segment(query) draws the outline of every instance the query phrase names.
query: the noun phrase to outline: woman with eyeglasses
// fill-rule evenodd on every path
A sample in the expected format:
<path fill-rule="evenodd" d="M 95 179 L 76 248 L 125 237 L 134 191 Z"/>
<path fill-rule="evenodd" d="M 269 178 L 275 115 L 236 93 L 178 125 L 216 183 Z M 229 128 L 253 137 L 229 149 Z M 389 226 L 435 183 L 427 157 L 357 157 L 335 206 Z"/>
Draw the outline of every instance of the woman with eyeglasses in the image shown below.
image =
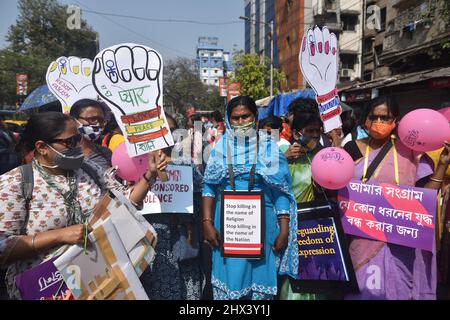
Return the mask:
<path fill-rule="evenodd" d="M 112 153 L 108 148 L 101 146 L 101 140 L 106 123 L 106 117 L 108 113 L 108 109 L 105 104 L 99 101 L 88 99 L 83 99 L 76 102 L 70 110 L 70 115 L 75 119 L 78 126 L 78 132 L 83 136 L 82 145 L 83 153 L 86 161 L 93 165 L 98 166 L 104 170 L 106 170 L 111 167 L 111 161 Z"/>
<path fill-rule="evenodd" d="M 439 190 L 445 170 L 450 162 L 450 145 L 445 144 L 445 150 L 441 153 L 438 166 L 433 171 L 433 165 L 426 155 L 417 153 L 405 147 L 395 134 L 399 112 L 398 106 L 392 98 L 380 97 L 371 103 L 365 112 L 365 127 L 369 134 L 368 138 L 349 142 L 345 145 L 344 149 L 351 154 L 356 164 L 354 178 L 369 182 L 384 183 L 395 185 L 424 187 Z M 352 236 L 350 240 L 349 250 L 358 282 L 360 293 L 347 296 L 346 299 L 385 299 L 389 300 L 436 299 L 436 262 L 435 255 L 428 251 Z M 374 171 L 368 169 L 373 161 L 377 164 Z M 378 154 L 383 153 L 379 161 L 375 161 Z"/>
<path fill-rule="evenodd" d="M 15 276 L 49 259 L 59 255 L 70 245 L 84 243 L 85 225 L 102 193 L 101 188 L 90 174 L 81 168 L 84 158 L 81 146 L 81 136 L 78 131 L 78 124 L 71 116 L 57 112 L 46 112 L 31 116 L 23 134 L 22 142 L 25 149 L 34 152 L 34 159 L 32 163 L 33 181 L 32 197 L 28 203 L 25 198 L 25 186 L 22 182 L 24 177 L 20 167 L 12 170 L 0 176 L 0 266 L 8 266 L 6 279 L 8 291 L 11 298 L 20 299 L 20 295 L 15 285 Z M 144 198 L 157 175 L 157 170 L 164 170 L 167 164 L 164 155 L 159 150 L 156 162 L 151 156 L 148 169 L 140 181 L 127 190 L 113 178 L 107 179 L 108 188 L 113 188 L 124 192 L 133 205 L 140 207 Z"/>

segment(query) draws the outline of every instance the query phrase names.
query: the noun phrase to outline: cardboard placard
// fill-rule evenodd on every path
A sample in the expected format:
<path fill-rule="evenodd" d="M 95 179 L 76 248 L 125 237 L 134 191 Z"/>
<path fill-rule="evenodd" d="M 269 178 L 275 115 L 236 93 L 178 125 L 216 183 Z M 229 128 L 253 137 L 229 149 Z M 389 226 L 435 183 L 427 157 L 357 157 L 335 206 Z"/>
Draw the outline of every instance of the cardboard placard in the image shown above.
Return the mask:
<path fill-rule="evenodd" d="M 172 146 L 174 142 L 163 109 L 163 61 L 161 55 L 155 50 L 147 46 L 131 43 L 124 43 L 109 47 L 98 53 L 94 60 L 94 69 L 92 81 L 96 90 L 112 110 L 119 125 L 124 135 L 128 154 L 131 157 Z"/>
<path fill-rule="evenodd" d="M 399 186 L 387 184 L 365 183 L 358 180 L 353 180 L 344 188 L 338 191 L 338 199 L 341 216 L 342 224 L 346 233 L 362 237 L 430 251 L 433 251 L 434 243 L 436 203 L 437 190 L 405 186 Z"/>
<path fill-rule="evenodd" d="M 316 93 L 317 96 L 326 96 L 335 91 L 336 86 L 338 66 L 338 42 L 336 36 L 325 26 L 321 29 L 317 26 L 314 28 L 309 28 L 305 33 L 299 55 L 299 60 L 302 73 L 304 77 Z M 324 126 L 324 131 L 328 132 L 343 125 L 340 116 L 342 110 L 337 92 L 323 100 L 316 98 L 319 105 L 319 110 Z"/>
<path fill-rule="evenodd" d="M 227 257 L 253 259 L 261 259 L 264 255 L 265 221 L 264 194 L 260 191 L 222 191 L 221 208 L 221 250 L 222 256 Z"/>
<path fill-rule="evenodd" d="M 315 201 L 311 202 L 298 204 L 298 227 L 297 234 L 299 262 L 299 270 L 297 279 L 289 278 L 294 292 L 315 293 L 346 292 L 356 292 L 358 288 L 355 275 L 344 234 L 340 221 L 336 203 L 332 201 Z"/>
<path fill-rule="evenodd" d="M 166 169 L 169 180 L 163 183 L 159 180 L 152 185 L 147 195 L 144 199 L 144 204 L 143 209 L 139 211 L 142 215 L 150 214 L 169 213 L 182 213 L 193 214 L 193 175 L 191 166 L 173 165 L 168 165 Z"/>
<path fill-rule="evenodd" d="M 91 60 L 86 58 L 81 58 L 73 56 L 68 57 L 62 56 L 51 63 L 47 69 L 46 78 L 47 85 L 49 89 L 58 99 L 61 103 L 64 113 L 69 113 L 72 106 L 76 101 L 83 99 L 88 99 L 97 100 L 98 96 L 92 84 L 92 74 L 93 64 Z"/>

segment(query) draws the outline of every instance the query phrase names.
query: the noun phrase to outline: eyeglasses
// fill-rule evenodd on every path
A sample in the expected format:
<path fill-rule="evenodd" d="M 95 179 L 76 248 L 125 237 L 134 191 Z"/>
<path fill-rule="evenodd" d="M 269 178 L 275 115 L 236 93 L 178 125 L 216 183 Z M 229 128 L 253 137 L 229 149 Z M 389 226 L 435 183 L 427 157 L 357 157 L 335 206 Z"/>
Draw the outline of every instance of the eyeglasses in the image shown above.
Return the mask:
<path fill-rule="evenodd" d="M 64 145 L 68 148 L 75 148 L 81 142 L 82 136 L 83 135 L 77 134 L 75 135 L 65 139 L 53 139 L 48 143 L 60 143 Z"/>
<path fill-rule="evenodd" d="M 386 115 L 368 115 L 368 120 L 373 122 L 379 120 L 377 121 L 386 122 L 392 122 L 394 119 L 394 117 Z"/>
<path fill-rule="evenodd" d="M 87 122 L 91 125 L 103 125 L 107 122 L 106 121 L 104 118 L 100 117 L 88 117 L 90 118 L 80 117 L 80 116 L 77 118 L 83 120 Z"/>

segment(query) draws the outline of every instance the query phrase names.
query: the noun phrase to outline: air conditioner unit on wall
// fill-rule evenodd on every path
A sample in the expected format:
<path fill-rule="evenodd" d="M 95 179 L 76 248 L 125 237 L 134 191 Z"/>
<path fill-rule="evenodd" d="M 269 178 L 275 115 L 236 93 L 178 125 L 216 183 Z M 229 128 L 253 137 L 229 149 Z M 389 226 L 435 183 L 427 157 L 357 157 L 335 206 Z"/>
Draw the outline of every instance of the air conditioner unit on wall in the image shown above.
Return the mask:
<path fill-rule="evenodd" d="M 353 70 L 351 69 L 343 68 L 345 69 L 341 69 L 340 72 L 340 76 L 343 77 L 350 77 L 352 74 Z"/>

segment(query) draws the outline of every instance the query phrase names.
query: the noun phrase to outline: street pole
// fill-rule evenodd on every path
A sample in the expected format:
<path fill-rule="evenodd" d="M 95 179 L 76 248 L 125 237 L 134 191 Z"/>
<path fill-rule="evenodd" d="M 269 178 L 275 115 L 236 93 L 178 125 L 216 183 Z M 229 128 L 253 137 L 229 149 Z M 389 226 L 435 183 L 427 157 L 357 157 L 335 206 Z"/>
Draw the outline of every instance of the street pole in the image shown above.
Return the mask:
<path fill-rule="evenodd" d="M 274 30 L 273 19 L 270 23 L 271 33 L 271 58 L 270 77 L 270 97 L 272 100 L 273 94 L 273 57 L 274 39 Z"/>

